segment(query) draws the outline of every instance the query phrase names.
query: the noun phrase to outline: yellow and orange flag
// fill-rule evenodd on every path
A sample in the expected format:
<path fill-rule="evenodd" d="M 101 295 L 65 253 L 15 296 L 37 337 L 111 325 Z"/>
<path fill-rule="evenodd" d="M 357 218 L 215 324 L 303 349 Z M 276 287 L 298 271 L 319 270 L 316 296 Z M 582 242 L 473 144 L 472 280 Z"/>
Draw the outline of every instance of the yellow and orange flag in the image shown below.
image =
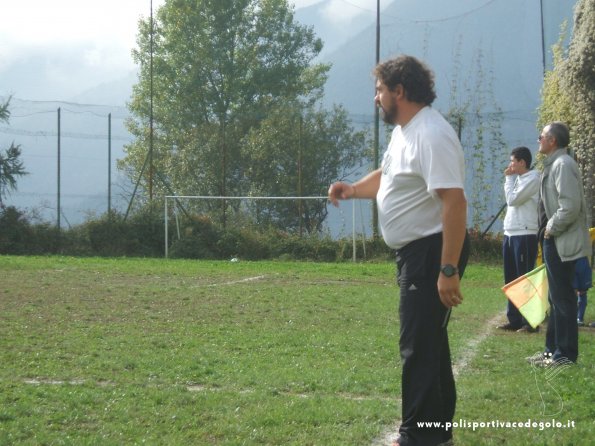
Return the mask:
<path fill-rule="evenodd" d="M 531 326 L 535 328 L 544 321 L 547 312 L 549 308 L 548 295 L 548 285 L 545 264 L 540 266 L 509 283 L 503 286 L 502 289 L 507 297 L 519 310 L 519 311 Z"/>

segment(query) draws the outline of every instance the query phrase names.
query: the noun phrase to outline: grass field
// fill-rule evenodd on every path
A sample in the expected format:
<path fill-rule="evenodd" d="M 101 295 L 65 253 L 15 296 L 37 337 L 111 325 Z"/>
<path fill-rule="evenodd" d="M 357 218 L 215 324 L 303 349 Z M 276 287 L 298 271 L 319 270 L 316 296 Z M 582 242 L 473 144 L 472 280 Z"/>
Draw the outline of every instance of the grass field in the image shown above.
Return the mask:
<path fill-rule="evenodd" d="M 398 295 L 393 264 L 168 261 L 155 259 L 115 259 L 2 256 L 0 260 L 0 445 L 382 445 L 400 417 L 400 366 L 398 356 Z M 593 445 L 595 382 L 595 330 L 581 329 L 579 363 L 549 377 L 527 364 L 523 358 L 543 349 L 544 333 L 530 335 L 497 333 L 493 326 L 504 319 L 500 267 L 471 264 L 464 280 L 465 303 L 454 310 L 449 328 L 459 396 L 455 420 L 465 425 L 455 430 L 456 445 Z M 533 428 L 481 427 L 473 430 L 472 423 L 521 422 L 537 422 Z M 562 423 L 573 422 L 574 428 L 547 428 L 552 419 Z M 587 310 L 587 320 L 595 320 L 595 300 Z"/>

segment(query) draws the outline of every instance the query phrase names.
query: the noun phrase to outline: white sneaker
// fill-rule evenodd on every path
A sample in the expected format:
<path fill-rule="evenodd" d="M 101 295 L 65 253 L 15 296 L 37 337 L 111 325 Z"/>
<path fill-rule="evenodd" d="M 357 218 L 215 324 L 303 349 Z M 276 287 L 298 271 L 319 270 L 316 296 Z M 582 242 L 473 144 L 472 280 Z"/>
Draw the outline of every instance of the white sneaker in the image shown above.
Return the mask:
<path fill-rule="evenodd" d="M 525 358 L 529 364 L 540 367 L 549 365 L 552 361 L 552 353 L 548 352 L 541 352 Z"/>

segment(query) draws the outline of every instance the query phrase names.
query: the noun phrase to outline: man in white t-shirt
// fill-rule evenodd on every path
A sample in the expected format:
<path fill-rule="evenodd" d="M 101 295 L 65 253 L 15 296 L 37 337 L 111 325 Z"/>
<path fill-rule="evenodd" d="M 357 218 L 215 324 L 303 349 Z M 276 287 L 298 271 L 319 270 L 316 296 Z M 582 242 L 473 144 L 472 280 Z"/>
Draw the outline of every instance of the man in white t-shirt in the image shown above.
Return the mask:
<path fill-rule="evenodd" d="M 435 98 L 433 74 L 423 63 L 410 56 L 401 56 L 378 65 L 374 71 L 377 80 L 375 103 L 381 108 L 385 122 L 396 125 L 380 168 L 354 183 L 338 182 L 331 185 L 328 192 L 329 200 L 336 206 L 341 199 L 359 198 L 376 199 L 382 235 L 388 245 L 396 250 L 400 296 L 400 348 L 402 363 L 402 420 L 395 446 L 421 445 L 425 446 L 452 445 L 452 431 L 439 427 L 420 427 L 422 422 L 452 423 L 456 402 L 456 394 L 448 341 L 447 326 L 451 308 L 462 303 L 460 280 L 467 262 L 469 248 L 466 227 L 467 203 L 464 192 L 464 160 L 462 147 L 452 127 L 431 105 Z"/>

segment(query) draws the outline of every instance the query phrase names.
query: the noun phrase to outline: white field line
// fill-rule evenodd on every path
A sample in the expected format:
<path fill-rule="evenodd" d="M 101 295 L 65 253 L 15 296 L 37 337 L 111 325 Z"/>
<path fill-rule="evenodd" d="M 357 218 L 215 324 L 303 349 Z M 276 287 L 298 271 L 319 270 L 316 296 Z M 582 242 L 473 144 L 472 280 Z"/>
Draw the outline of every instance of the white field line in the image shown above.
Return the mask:
<path fill-rule="evenodd" d="M 280 391 L 279 394 L 287 396 L 305 399 L 311 398 L 315 395 L 317 397 L 323 397 L 328 396 L 334 398 L 340 398 L 353 401 L 382 401 L 391 402 L 395 400 L 393 398 L 364 395 L 360 395 L 345 393 L 322 394 L 316 393 L 317 394 L 299 393 L 288 391 Z M 189 385 L 185 388 L 190 392 L 217 392 L 229 390 L 221 387 L 209 387 L 202 385 Z M 244 389 L 237 392 L 241 394 L 249 394 L 257 391 L 253 389 Z"/>
<path fill-rule="evenodd" d="M 497 324 L 501 321 L 502 317 L 501 312 L 489 320 L 486 329 L 476 337 L 470 340 L 453 367 L 453 373 L 456 378 L 469 364 L 473 360 L 477 354 L 480 344 L 488 338 Z"/>
<path fill-rule="evenodd" d="M 42 378 L 23 379 L 23 383 L 36 386 L 46 385 L 55 386 L 94 384 L 100 387 L 114 387 L 118 385 L 114 382 L 102 381 L 93 381 L 81 379 L 65 380 Z M 194 393 L 211 392 L 213 393 L 225 391 L 234 391 L 240 394 L 252 394 L 257 390 L 248 388 L 239 390 L 234 388 L 216 387 L 210 387 L 203 385 L 195 384 L 185 385 L 187 391 Z M 346 393 L 333 394 L 325 395 L 336 399 L 338 397 L 346 400 L 359 401 L 368 401 L 370 400 L 377 401 L 381 400 L 389 402 L 393 401 L 393 398 L 369 396 L 367 395 L 358 395 Z M 287 396 L 306 399 L 311 398 L 313 395 L 305 393 L 298 393 L 287 391 L 278 393 Z M 153 386 L 149 385 L 149 387 L 163 387 L 159 385 Z M 317 398 L 322 395 L 316 394 Z"/>
<path fill-rule="evenodd" d="M 264 279 L 267 275 L 262 275 L 258 276 L 250 277 L 247 278 L 231 281 L 220 283 L 205 285 L 208 287 L 212 287 L 225 286 L 255 281 Z"/>
<path fill-rule="evenodd" d="M 476 356 L 479 350 L 481 343 L 489 337 L 493 329 L 502 318 L 500 313 L 488 321 L 486 329 L 477 336 L 469 341 L 457 360 L 453 366 L 453 374 L 455 378 L 463 371 Z M 371 446 L 392 446 L 394 441 L 398 439 L 398 430 L 401 420 L 397 420 L 394 425 L 387 428 L 381 436 L 373 441 Z"/>
<path fill-rule="evenodd" d="M 91 381 L 83 379 L 77 379 L 65 380 L 45 378 L 29 378 L 23 380 L 23 383 L 31 385 L 39 386 L 44 385 L 54 385 L 56 386 L 69 385 L 73 386 L 87 384 L 91 383 L 99 387 L 112 387 L 116 385 L 114 382 L 108 381 Z"/>
<path fill-rule="evenodd" d="M 84 384 L 84 380 L 73 380 L 65 381 L 61 380 L 45 379 L 26 379 L 23 381 L 25 384 L 36 385 L 43 385 L 41 384 L 48 385 L 80 385 Z"/>

